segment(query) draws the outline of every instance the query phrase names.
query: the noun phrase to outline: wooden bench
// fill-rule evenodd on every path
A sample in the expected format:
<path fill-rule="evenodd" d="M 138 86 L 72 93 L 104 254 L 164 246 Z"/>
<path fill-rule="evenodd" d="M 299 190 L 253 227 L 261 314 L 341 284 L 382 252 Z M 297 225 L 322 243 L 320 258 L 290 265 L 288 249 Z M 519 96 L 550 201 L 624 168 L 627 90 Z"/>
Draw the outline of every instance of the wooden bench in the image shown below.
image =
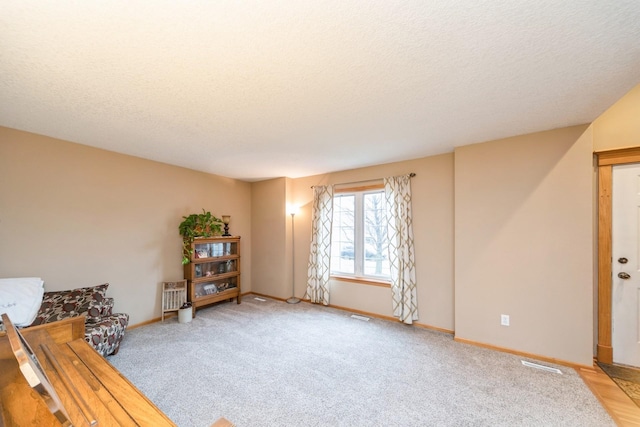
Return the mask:
<path fill-rule="evenodd" d="M 146 425 L 151 426 L 176 426 L 173 422 L 117 370 L 84 341 L 84 317 L 79 317 L 21 330 L 22 334 L 32 349 L 67 413 L 72 424 L 76 426 L 90 425 L 86 419 L 93 417 L 102 426 Z M 31 388 L 21 372 L 7 335 L 3 334 L 0 338 L 0 426 L 17 426 L 36 425 L 44 427 L 61 425 L 38 392 Z"/>

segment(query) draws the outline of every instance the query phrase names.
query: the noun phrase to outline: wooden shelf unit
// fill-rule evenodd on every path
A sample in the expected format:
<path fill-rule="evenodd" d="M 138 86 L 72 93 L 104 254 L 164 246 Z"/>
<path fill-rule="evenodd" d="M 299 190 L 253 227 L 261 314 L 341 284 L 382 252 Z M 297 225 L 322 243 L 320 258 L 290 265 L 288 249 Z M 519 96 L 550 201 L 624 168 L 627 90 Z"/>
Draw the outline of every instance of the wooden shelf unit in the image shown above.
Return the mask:
<path fill-rule="evenodd" d="M 191 254 L 188 255 L 190 262 L 184 266 L 184 276 L 188 284 L 187 298 L 191 302 L 194 318 L 197 309 L 220 301 L 236 299 L 239 305 L 241 301 L 240 236 L 235 236 L 225 237 L 196 238 L 191 245 Z"/>

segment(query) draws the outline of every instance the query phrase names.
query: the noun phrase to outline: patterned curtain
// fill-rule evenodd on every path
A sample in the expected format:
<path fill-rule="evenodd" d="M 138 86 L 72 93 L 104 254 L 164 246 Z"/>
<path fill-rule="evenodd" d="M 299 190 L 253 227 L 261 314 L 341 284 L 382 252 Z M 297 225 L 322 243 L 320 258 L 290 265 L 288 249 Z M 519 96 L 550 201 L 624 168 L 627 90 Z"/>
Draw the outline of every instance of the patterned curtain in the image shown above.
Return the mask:
<path fill-rule="evenodd" d="M 414 242 L 413 237 L 410 180 L 410 175 L 394 177 L 384 179 L 388 232 L 391 285 L 393 304 L 393 314 L 406 324 L 411 324 L 418 319 L 417 294 L 415 267 Z"/>
<path fill-rule="evenodd" d="M 321 303 L 324 305 L 329 305 L 329 287 L 331 235 L 332 229 L 333 207 L 333 186 L 314 186 L 314 195 L 312 213 L 312 231 L 308 270 L 307 293 L 312 303 Z"/>

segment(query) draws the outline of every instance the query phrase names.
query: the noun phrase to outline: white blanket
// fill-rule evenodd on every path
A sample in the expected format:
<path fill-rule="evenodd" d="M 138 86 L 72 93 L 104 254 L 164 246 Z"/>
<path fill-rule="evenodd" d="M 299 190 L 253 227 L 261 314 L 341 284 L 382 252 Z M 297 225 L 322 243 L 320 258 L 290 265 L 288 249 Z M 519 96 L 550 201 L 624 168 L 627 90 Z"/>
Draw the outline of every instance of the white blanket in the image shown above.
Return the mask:
<path fill-rule="evenodd" d="M 13 325 L 22 327 L 30 325 L 34 320 L 41 305 L 44 291 L 43 279 L 35 277 L 26 277 L 24 278 L 8 278 L 0 279 L 0 314 L 7 313 Z"/>

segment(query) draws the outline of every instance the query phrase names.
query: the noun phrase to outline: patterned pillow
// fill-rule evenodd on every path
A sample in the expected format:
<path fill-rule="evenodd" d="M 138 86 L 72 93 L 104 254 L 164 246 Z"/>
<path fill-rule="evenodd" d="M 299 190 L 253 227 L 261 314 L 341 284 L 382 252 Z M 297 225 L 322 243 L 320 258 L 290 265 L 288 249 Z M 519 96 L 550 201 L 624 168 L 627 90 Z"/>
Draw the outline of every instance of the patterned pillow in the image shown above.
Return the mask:
<path fill-rule="evenodd" d="M 102 306 L 109 284 L 106 283 L 101 285 L 92 287 L 79 288 L 71 290 L 45 292 L 38 314 L 32 325 L 42 324 L 86 314 L 88 320 L 96 320 L 100 318 L 102 310 Z"/>

